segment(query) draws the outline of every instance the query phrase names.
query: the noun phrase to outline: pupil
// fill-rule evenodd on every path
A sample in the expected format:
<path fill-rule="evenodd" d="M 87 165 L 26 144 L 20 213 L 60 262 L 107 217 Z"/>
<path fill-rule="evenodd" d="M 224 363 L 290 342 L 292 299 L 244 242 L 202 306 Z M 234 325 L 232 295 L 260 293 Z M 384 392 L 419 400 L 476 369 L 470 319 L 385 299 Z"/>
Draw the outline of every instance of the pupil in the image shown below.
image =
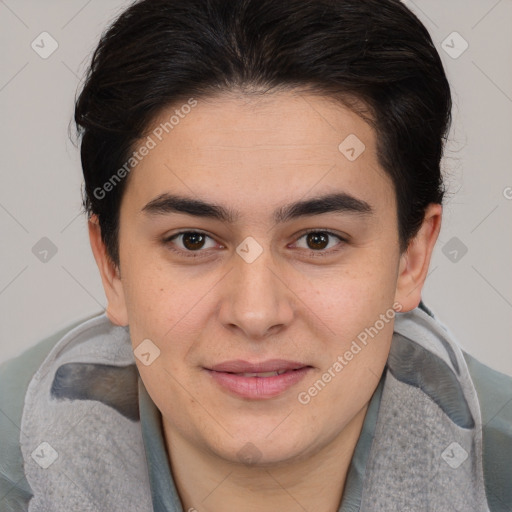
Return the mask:
<path fill-rule="evenodd" d="M 204 243 L 204 236 L 199 233 L 187 233 L 183 235 L 183 242 L 184 246 L 191 250 L 200 249 Z"/>
<path fill-rule="evenodd" d="M 328 236 L 324 233 L 319 232 L 321 233 L 309 233 L 307 237 L 308 244 L 309 244 L 311 248 L 316 249 L 324 249 L 328 244 Z"/>

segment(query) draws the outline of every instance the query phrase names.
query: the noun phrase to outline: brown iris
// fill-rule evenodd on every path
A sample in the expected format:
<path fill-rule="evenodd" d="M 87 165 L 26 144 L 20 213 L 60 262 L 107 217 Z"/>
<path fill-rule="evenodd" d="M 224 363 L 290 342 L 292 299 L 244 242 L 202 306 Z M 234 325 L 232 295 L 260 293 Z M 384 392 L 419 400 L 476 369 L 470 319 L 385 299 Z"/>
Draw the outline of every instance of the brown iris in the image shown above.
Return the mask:
<path fill-rule="evenodd" d="M 195 250 L 200 249 L 204 245 L 205 237 L 203 234 L 190 232 L 191 233 L 183 233 L 182 236 L 183 244 L 187 249 L 191 250 Z"/>
<path fill-rule="evenodd" d="M 328 244 L 328 234 L 321 232 L 307 233 L 307 242 L 311 249 L 324 249 Z"/>

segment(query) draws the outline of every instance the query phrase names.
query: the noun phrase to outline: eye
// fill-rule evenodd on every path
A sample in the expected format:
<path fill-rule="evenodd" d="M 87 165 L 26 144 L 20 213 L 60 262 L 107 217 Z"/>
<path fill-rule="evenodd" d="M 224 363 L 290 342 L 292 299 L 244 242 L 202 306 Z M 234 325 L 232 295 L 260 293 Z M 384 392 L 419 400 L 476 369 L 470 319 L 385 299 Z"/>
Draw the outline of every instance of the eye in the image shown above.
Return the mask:
<path fill-rule="evenodd" d="M 199 231 L 183 231 L 170 236 L 163 240 L 164 244 L 172 251 L 188 257 L 199 257 L 209 249 L 214 248 L 216 244 L 215 240 L 206 233 Z M 304 239 L 306 246 L 301 248 L 308 250 L 312 256 L 326 256 L 340 250 L 340 248 L 332 250 L 333 248 L 346 242 L 344 238 L 329 231 L 316 229 L 308 231 L 299 237 L 294 245 L 300 248 L 300 241 Z"/>
<path fill-rule="evenodd" d="M 344 238 L 329 231 L 315 230 L 311 230 L 301 236 L 296 243 L 297 246 L 300 240 L 304 239 L 306 245 L 305 249 L 318 256 L 325 255 L 335 252 L 340 249 L 330 250 L 340 244 L 347 241 Z M 338 239 L 333 241 L 332 238 Z"/>
<path fill-rule="evenodd" d="M 207 249 L 215 247 L 215 241 L 210 236 L 203 232 L 197 231 L 182 231 L 171 236 L 165 239 L 164 242 L 172 250 L 179 253 L 204 252 L 202 249 Z M 210 245 L 207 244 L 207 240 L 210 240 Z M 172 247 L 177 245 L 178 248 Z M 197 256 L 192 254 L 189 256 Z"/>

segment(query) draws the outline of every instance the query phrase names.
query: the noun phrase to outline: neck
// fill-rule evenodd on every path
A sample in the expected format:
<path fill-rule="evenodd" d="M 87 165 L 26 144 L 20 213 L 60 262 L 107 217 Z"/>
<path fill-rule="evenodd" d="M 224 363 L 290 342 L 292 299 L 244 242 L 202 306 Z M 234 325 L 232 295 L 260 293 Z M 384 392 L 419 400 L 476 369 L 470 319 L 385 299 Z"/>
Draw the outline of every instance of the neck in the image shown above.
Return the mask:
<path fill-rule="evenodd" d="M 225 460 L 193 445 L 163 419 L 163 428 L 173 477 L 185 511 L 210 512 L 222 512 L 240 510 L 247 512 L 261 512 L 271 510 L 282 510 L 288 512 L 311 510 L 318 512 L 338 512 L 351 459 L 361 431 L 368 405 L 363 408 L 344 429 L 327 444 L 308 456 L 277 464 L 256 465 L 250 466 Z"/>

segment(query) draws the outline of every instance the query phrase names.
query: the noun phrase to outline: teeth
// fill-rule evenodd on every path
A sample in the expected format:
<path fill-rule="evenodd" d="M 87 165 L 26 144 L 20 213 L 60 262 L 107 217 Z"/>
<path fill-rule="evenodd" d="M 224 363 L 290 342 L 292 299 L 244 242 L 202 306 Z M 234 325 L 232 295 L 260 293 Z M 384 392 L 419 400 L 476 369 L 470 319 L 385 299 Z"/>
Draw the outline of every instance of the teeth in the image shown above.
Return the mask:
<path fill-rule="evenodd" d="M 267 372 L 257 373 L 240 373 L 236 374 L 245 377 L 270 377 L 280 375 L 286 372 L 288 370 L 280 370 L 278 371 Z"/>

